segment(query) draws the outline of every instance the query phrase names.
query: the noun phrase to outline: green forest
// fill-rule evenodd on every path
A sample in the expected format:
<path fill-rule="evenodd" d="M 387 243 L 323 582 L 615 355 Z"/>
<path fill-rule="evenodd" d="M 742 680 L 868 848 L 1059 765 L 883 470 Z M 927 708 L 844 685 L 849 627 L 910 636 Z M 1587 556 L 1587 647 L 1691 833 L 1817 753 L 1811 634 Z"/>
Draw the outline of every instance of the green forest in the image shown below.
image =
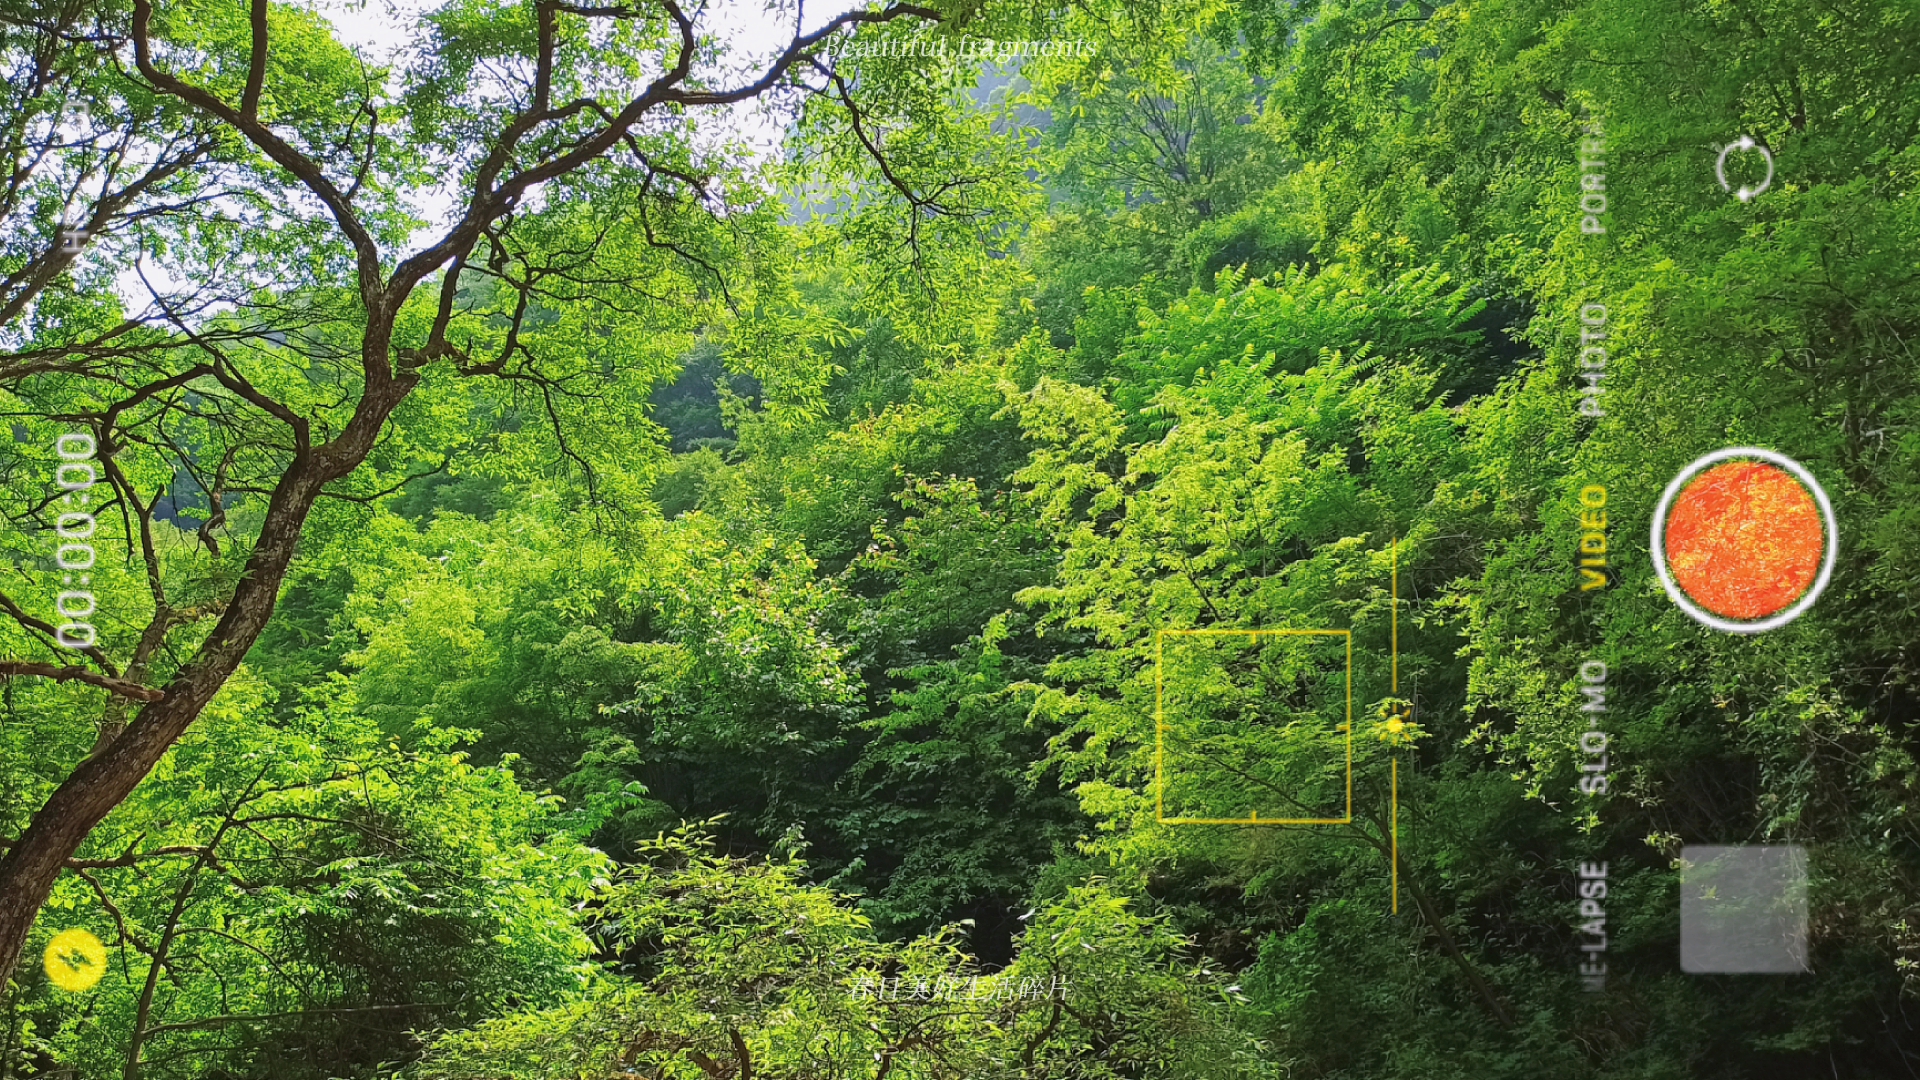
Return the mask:
<path fill-rule="evenodd" d="M 1920 475 L 1920 5 L 1903 0 L 876 0 L 816 12 L 792 0 L 437 0 L 398 11 L 405 36 L 376 51 L 342 30 L 363 5 L 319 0 L 0 0 L 0 414 L 0 1032 L 0 1080 L 1789 1080 L 1920 1077 L 1920 601 L 1911 596 Z M 1798 462 L 1820 502 L 1827 570 L 1783 626 L 1714 628 L 1680 604 L 1682 470 L 1727 447 Z M 1703 967 L 1684 940 L 1690 844 L 1805 853 L 1795 969 Z"/>

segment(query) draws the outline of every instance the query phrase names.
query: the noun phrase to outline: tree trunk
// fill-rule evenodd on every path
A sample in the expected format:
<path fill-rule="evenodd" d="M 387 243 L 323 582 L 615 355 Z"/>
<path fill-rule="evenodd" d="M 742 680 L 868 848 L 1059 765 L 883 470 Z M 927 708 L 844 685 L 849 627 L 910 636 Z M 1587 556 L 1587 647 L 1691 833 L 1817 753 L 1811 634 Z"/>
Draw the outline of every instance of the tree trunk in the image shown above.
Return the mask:
<path fill-rule="evenodd" d="M 154 948 L 132 1025 L 123 1073 L 123 1080 L 139 1080 L 144 1043 L 158 982 L 170 957 L 170 950 L 177 936 L 179 922 L 191 897 L 200 872 L 219 840 L 216 836 L 207 856 L 193 865 L 178 891 L 158 943 Z"/>
<path fill-rule="evenodd" d="M 1408 865 L 1404 856 L 1398 859 L 1398 878 L 1406 887 L 1422 920 L 1434 934 L 1443 952 L 1455 965 L 1484 1003 L 1495 1020 L 1504 1028 L 1514 1027 L 1515 1020 L 1496 990 L 1466 954 L 1445 924 L 1444 919 Z M 1394 846 L 1387 836 L 1391 825 L 1375 815 L 1366 816 L 1381 832 L 1378 838 L 1363 829 L 1355 829 L 1356 833 L 1390 861 L 1396 858 Z"/>
<path fill-rule="evenodd" d="M 210 636 L 165 689 L 165 698 L 146 705 L 125 731 L 82 761 L 35 814 L 26 830 L 0 860 L 0 985 L 13 973 L 32 927 L 66 863 L 104 817 L 137 787 L 233 674 L 267 624 L 306 518 L 325 484 L 352 471 L 367 456 L 388 416 L 418 380 L 411 376 L 371 380 L 351 420 L 332 443 L 298 452 L 272 494 L 258 540 L 230 603 Z M 365 335 L 368 351 L 379 350 L 378 367 L 369 362 L 369 371 L 385 369 L 390 328 L 370 324 Z"/>
<path fill-rule="evenodd" d="M 1415 876 L 1404 871 L 1401 875 L 1423 919 L 1435 933 L 1444 951 L 1479 995 L 1497 1022 L 1504 1028 L 1514 1027 L 1514 1019 L 1496 991 L 1460 947 Z M 1406 866 L 1404 858 L 1400 866 Z"/>

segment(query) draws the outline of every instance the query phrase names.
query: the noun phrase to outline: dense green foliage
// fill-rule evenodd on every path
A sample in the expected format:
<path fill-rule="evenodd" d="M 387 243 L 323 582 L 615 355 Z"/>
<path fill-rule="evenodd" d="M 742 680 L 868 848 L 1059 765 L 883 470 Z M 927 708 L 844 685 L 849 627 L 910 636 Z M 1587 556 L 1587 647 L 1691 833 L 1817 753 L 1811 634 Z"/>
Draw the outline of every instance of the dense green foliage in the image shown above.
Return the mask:
<path fill-rule="evenodd" d="M 525 330 L 567 394 L 438 374 L 402 408 L 348 494 L 316 511 L 266 634 L 186 739 L 94 835 L 56 891 L 6 999 L 0 1077 L 842 1078 L 1672 1079 L 1911 1075 L 1920 1056 L 1920 829 L 1910 531 L 1920 500 L 1920 9 L 1899 0 L 1265 0 L 1224 10 L 1088 3 L 1030 25 L 988 10 L 971 32 L 1093 41 L 1093 56 L 1030 59 L 1008 101 L 981 106 L 952 62 L 886 55 L 845 60 L 896 157 L 884 175 L 826 96 L 806 103 L 779 164 L 701 158 L 689 133 L 650 135 L 673 163 L 735 189 L 738 213 L 664 224 L 685 259 L 647 244 L 611 169 L 528 211 L 549 254 L 598 231 L 630 245 L 523 311 L 473 286 L 475 350 Z M 1709 631 L 1671 605 L 1647 561 L 1651 513 L 1670 476 L 1702 453 L 1739 444 L 1778 448 L 1819 476 L 1841 521 L 1839 567 L 1821 602 L 1790 627 L 1753 637 Z M 1681 844 L 1797 842 L 1812 851 L 1812 976 L 1687 976 L 1677 966 Z M 14 836 L 117 708 L 95 685 L 6 678 L 0 727 L 0 835 Z M 24 595 L 53 576 L 41 510 L 72 385 L 52 378 L 6 389 L 20 438 L 2 447 L 11 572 Z M 420 157 L 465 138 L 486 106 L 454 92 L 499 35 L 530 30 L 465 0 L 442 14 L 441 56 L 409 101 Z M 204 476 L 157 538 L 182 611 L 236 575 L 258 500 L 233 499 L 210 545 Z M 856 986 L 982 974 L 1068 987 L 1043 999 L 889 1003 Z M 1607 989 L 1580 989 L 1574 865 L 1609 861 Z M 1580 663 L 1608 663 L 1611 792 L 1579 793 Z M 70 925 L 108 943 L 108 975 L 85 996 L 59 991 L 38 970 L 39 949 Z M 1344 659 L 1325 649 L 1160 637 L 1165 630 L 1350 630 L 1353 727 L 1338 729 Z M 1716 147 L 1748 131 L 1772 148 L 1780 173 L 1763 198 L 1733 201 L 1712 178 Z M 28 340 L 114 317 L 113 275 L 93 267 L 41 311 Z M 1164 793 L 1156 784 L 1160 701 L 1224 736 Z M 1578 414 L 1578 309 L 1605 303 L 1611 343 L 1601 418 Z M 1579 590 L 1580 489 L 1607 488 L 1613 584 Z M 1352 819 L 1334 825 L 1175 825 L 1158 820 L 1161 795 L 1216 814 L 1338 816 L 1351 783 Z M 1591 117 L 1605 128 L 1606 233 L 1581 231 L 1581 138 Z M 280 286 L 316 310 L 315 355 L 344 313 L 319 264 L 344 257 L 315 239 L 313 278 Z M 140 565 L 124 550 L 95 586 L 103 610 L 148 610 Z M 743 193 L 826 183 L 841 201 L 800 222 Z M 307 21 L 287 62 L 334 70 L 323 26 Z M 275 387 L 330 409 L 337 367 Z M 177 482 L 161 455 L 125 454 L 141 491 Z M 210 429 L 169 433 L 213 467 L 232 437 Z M 292 101 L 281 124 L 325 142 L 325 108 Z M 218 5 L 188 5 L 209 36 L 245 34 Z M 1251 738 L 1237 722 L 1282 706 L 1289 721 Z M 872 195 L 899 183 L 940 197 L 912 207 Z M 8 656 L 39 657 L 34 634 L 5 625 Z M 885 25 L 861 40 L 960 31 Z"/>

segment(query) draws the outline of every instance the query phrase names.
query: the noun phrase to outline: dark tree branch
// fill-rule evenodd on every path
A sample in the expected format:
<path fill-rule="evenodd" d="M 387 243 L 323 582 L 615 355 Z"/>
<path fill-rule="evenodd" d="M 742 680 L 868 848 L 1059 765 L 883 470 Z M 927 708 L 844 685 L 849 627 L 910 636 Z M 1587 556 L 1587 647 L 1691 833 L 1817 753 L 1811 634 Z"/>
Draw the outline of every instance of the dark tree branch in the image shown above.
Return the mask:
<path fill-rule="evenodd" d="M 25 628 L 38 632 L 48 639 L 48 647 L 54 648 L 53 641 L 57 639 L 57 630 L 51 624 L 27 614 L 9 597 L 0 592 L 0 612 L 4 612 Z M 108 677 L 117 679 L 121 674 L 98 646 L 90 645 L 78 651 L 98 664 Z"/>
<path fill-rule="evenodd" d="M 268 53 L 268 0 L 251 0 L 250 21 L 251 42 L 249 72 L 242 99 L 241 114 L 248 119 L 256 119 L 265 76 L 266 61 Z"/>
<path fill-rule="evenodd" d="M 385 310 L 375 302 L 384 300 L 378 252 L 372 238 L 345 197 L 316 163 L 293 148 L 253 115 L 234 108 L 212 94 L 155 67 L 151 44 L 152 0 L 133 0 L 132 38 L 137 69 L 157 89 L 189 103 L 239 130 L 273 161 L 289 172 L 325 203 L 357 255 L 361 292 L 370 310 Z M 264 21 L 265 0 L 254 0 L 255 9 Z M 264 25 L 259 28 L 260 39 L 264 38 Z M 264 63 L 263 53 L 257 61 Z"/>
<path fill-rule="evenodd" d="M 99 674 L 85 668 L 26 661 L 0 661 L 0 677 L 35 676 L 50 678 L 57 682 L 76 681 L 101 688 L 130 699 L 145 702 L 159 701 L 165 696 L 163 691 Z"/>

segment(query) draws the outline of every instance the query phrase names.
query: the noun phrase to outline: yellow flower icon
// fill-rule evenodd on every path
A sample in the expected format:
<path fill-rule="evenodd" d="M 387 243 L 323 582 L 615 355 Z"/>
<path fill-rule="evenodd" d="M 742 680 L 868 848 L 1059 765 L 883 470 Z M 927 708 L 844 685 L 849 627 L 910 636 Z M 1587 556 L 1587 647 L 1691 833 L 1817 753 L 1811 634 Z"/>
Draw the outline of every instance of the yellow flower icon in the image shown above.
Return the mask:
<path fill-rule="evenodd" d="M 106 949 L 97 937 L 85 930 L 76 928 L 63 931 L 55 936 L 45 950 L 44 969 L 54 985 L 72 992 L 84 992 L 97 984 L 105 973 Z"/>

